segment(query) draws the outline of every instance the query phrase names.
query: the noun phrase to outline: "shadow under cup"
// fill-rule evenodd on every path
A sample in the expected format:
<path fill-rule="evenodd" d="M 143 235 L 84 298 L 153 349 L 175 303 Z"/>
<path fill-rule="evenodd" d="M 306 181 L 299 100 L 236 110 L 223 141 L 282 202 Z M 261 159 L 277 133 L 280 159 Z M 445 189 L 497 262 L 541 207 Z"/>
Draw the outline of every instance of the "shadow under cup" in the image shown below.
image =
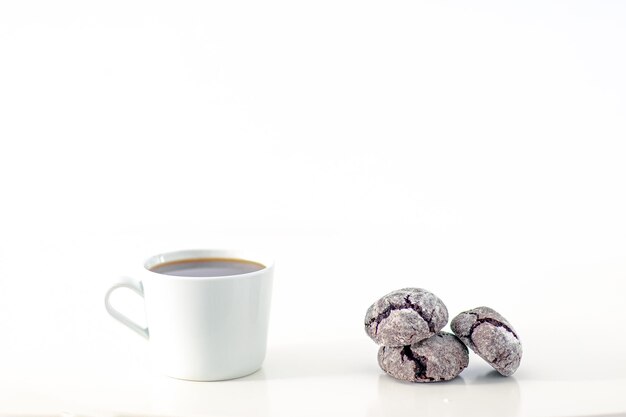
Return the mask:
<path fill-rule="evenodd" d="M 133 278 L 124 278 L 107 293 L 107 309 L 112 316 L 149 340 L 149 348 L 154 366 L 163 373 L 174 378 L 202 381 L 233 379 L 253 373 L 260 368 L 265 356 L 273 276 L 273 261 L 261 255 L 227 250 L 187 250 L 160 254 L 149 258 L 138 273 L 139 282 L 133 283 Z M 144 330 L 108 305 L 108 296 L 116 287 L 129 287 L 144 297 L 147 326 Z"/>

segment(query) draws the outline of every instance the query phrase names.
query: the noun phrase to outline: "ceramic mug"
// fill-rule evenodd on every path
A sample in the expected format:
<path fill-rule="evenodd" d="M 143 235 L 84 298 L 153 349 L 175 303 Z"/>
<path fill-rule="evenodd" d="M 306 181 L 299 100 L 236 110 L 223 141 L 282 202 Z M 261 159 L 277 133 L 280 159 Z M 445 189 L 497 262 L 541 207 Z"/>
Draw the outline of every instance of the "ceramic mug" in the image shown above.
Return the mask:
<path fill-rule="evenodd" d="M 122 277 L 106 292 L 105 307 L 111 316 L 148 340 L 153 362 L 165 375 L 181 379 L 204 381 L 232 379 L 251 374 L 260 368 L 265 356 L 274 266 L 272 261 L 266 257 L 229 250 L 184 250 L 154 255 L 146 260 L 133 277 Z M 235 275 L 203 277 L 189 277 L 168 275 L 150 270 L 161 264 L 200 258 L 227 258 L 247 260 L 262 264 L 263 268 L 257 271 Z M 142 327 L 111 306 L 109 297 L 117 288 L 129 288 L 144 298 L 147 328 Z"/>

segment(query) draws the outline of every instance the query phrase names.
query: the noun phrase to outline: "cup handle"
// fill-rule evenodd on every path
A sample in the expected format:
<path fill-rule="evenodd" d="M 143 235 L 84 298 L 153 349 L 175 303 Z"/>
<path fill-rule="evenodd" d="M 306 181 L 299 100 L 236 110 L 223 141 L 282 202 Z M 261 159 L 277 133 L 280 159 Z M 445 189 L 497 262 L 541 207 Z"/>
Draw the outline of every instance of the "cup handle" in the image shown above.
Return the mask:
<path fill-rule="evenodd" d="M 149 338 L 149 333 L 148 328 L 144 328 L 137 324 L 126 316 L 112 307 L 109 300 L 111 294 L 118 288 L 127 288 L 132 290 L 142 297 L 144 297 L 142 282 L 130 277 L 120 277 L 117 282 L 108 290 L 105 296 L 105 306 L 108 313 L 115 319 L 140 335 L 147 339 Z"/>

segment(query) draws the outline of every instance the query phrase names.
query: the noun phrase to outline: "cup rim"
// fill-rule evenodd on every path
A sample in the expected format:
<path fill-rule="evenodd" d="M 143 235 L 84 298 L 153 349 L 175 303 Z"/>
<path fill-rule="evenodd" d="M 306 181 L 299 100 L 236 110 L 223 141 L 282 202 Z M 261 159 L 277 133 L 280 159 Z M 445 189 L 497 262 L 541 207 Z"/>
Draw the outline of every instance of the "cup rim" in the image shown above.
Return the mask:
<path fill-rule="evenodd" d="M 264 254 L 254 251 L 227 249 L 184 249 L 180 250 L 162 252 L 151 256 L 143 262 L 143 269 L 152 276 L 167 277 L 167 279 L 190 280 L 209 280 L 232 279 L 246 278 L 262 274 L 273 268 L 274 264 L 273 259 Z M 189 277 L 163 274 L 150 270 L 157 265 L 164 263 L 196 258 L 222 258 L 239 259 L 261 264 L 264 268 L 251 272 L 241 274 L 204 277 Z"/>

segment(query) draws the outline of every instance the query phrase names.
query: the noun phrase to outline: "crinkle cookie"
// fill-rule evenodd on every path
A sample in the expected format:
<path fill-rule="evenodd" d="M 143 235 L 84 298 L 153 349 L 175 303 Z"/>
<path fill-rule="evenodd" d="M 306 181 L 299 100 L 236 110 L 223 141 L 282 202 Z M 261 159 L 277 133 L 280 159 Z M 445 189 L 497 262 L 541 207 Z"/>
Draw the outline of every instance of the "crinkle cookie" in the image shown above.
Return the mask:
<path fill-rule="evenodd" d="M 510 376 L 516 371 L 520 363 L 522 355 L 522 346 L 517 334 L 508 321 L 501 315 L 489 307 L 479 307 L 474 309 L 461 313 L 454 318 L 451 323 L 451 329 L 463 342 L 501 374 L 505 376 Z"/>
<path fill-rule="evenodd" d="M 388 346 L 401 346 L 410 345 L 433 336 L 445 326 L 448 320 L 448 312 L 446 307 L 438 297 L 426 290 L 417 288 L 404 288 L 385 295 L 368 308 L 365 318 L 365 331 L 377 344 Z"/>
<path fill-rule="evenodd" d="M 413 382 L 434 382 L 451 380 L 457 376 L 467 367 L 469 360 L 468 348 L 452 333 L 440 332 L 434 336 L 411 345 L 395 347 L 381 346 L 378 353 L 378 362 L 381 369 L 391 376 L 401 380 Z"/>

